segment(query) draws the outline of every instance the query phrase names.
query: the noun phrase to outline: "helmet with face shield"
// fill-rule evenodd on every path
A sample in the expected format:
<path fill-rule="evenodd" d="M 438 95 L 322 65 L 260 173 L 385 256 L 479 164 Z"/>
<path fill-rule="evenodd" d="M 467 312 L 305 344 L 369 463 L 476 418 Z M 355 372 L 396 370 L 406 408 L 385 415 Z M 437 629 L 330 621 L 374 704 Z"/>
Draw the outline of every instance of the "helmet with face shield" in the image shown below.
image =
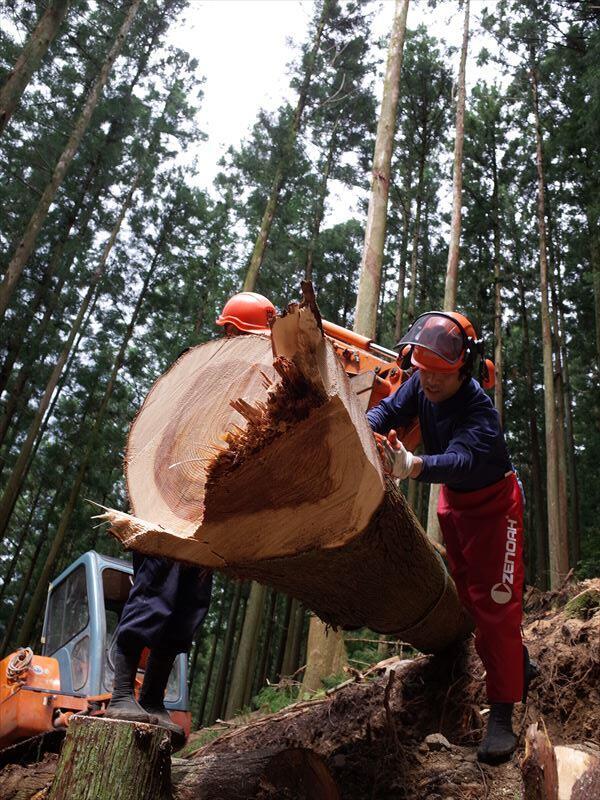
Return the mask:
<path fill-rule="evenodd" d="M 487 389 L 492 385 L 487 362 L 483 358 L 483 341 L 478 338 L 474 327 L 467 317 L 457 312 L 446 312 L 432 311 L 419 316 L 399 342 L 398 347 L 404 352 L 408 350 L 411 366 L 421 369 L 442 372 L 462 371 L 463 374 L 470 376 L 477 356 L 481 357 L 482 372 L 480 379 Z"/>

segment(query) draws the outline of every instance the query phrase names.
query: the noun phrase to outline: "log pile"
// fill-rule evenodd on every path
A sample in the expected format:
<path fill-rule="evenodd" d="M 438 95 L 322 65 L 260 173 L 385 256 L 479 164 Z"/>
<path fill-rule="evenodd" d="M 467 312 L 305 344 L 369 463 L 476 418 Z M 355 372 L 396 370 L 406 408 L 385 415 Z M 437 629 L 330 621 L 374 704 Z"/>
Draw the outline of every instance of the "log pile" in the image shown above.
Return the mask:
<path fill-rule="evenodd" d="M 152 388 L 131 428 L 126 458 L 126 475 L 132 514 L 106 509 L 111 531 L 127 548 L 218 569 L 234 578 L 255 579 L 299 599 L 328 624 L 351 629 L 363 626 L 398 637 L 425 652 L 438 652 L 465 634 L 469 625 L 445 567 L 398 488 L 383 475 L 375 444 L 363 411 L 330 341 L 324 337 L 314 299 L 308 291 L 303 304 L 293 304 L 272 325 L 272 336 L 246 336 L 204 344 L 186 353 Z"/>

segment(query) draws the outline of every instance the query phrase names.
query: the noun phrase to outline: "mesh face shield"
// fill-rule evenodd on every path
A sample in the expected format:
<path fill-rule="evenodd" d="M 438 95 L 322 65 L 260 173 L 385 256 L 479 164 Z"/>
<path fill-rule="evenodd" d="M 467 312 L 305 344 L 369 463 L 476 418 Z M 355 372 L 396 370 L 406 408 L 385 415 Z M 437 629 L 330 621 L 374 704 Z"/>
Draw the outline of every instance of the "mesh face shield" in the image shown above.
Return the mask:
<path fill-rule="evenodd" d="M 399 349 L 406 345 L 414 345 L 429 351 L 449 365 L 457 365 L 463 360 L 467 343 L 467 336 L 460 324 L 451 318 L 436 312 L 421 315 L 414 323 L 398 344 Z"/>

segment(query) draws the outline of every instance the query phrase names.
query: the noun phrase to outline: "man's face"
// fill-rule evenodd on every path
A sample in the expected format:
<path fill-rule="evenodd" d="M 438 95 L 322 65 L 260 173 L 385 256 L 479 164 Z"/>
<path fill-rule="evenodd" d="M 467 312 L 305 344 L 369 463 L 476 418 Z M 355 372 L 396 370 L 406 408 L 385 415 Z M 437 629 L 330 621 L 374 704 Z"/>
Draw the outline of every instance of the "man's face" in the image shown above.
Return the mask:
<path fill-rule="evenodd" d="M 440 403 L 452 397 L 459 389 L 463 382 L 463 378 L 458 371 L 446 372 L 433 371 L 420 368 L 419 371 L 421 386 L 427 399 L 431 402 L 436 403 Z"/>

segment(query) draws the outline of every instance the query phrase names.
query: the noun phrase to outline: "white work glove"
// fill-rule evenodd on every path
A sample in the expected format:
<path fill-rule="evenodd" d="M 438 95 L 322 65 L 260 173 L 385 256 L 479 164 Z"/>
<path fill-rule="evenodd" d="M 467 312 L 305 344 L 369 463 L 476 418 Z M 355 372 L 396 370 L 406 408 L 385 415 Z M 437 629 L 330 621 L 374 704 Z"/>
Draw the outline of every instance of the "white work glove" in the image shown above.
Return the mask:
<path fill-rule="evenodd" d="M 409 477 L 414 465 L 415 457 L 413 453 L 407 450 L 397 438 L 396 430 L 391 430 L 387 437 L 378 437 L 377 444 L 383 462 L 384 472 L 392 476 L 397 479 L 402 480 Z"/>

